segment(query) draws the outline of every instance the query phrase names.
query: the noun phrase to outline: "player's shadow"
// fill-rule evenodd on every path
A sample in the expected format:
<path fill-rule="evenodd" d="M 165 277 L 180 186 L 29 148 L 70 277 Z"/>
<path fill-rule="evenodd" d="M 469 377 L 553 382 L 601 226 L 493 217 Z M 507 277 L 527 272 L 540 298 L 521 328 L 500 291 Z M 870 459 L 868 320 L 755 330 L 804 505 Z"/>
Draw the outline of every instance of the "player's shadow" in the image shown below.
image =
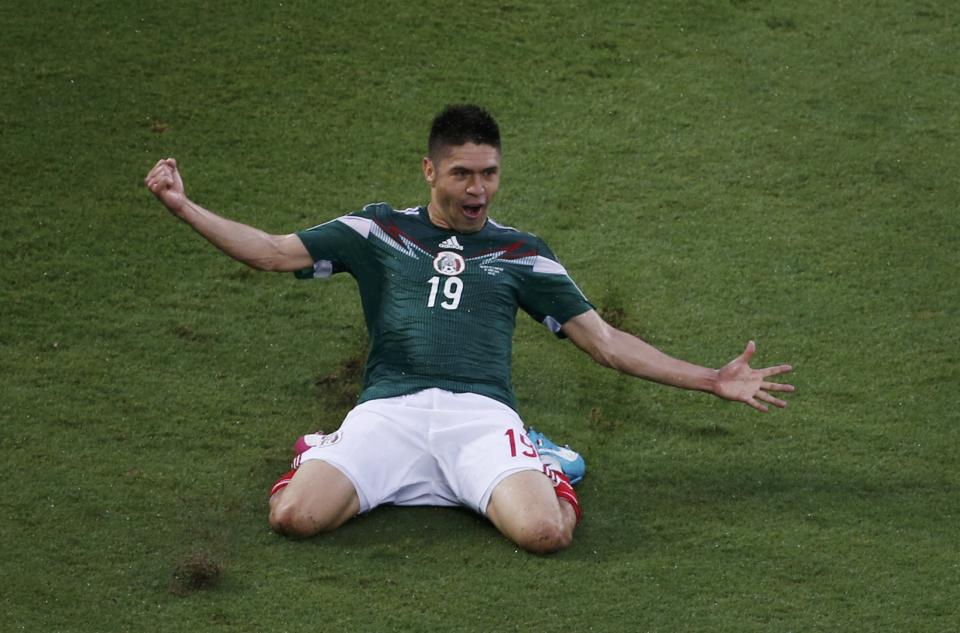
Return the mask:
<path fill-rule="evenodd" d="M 634 472 L 594 469 L 579 488 L 586 519 L 579 530 L 575 546 L 595 557 L 643 556 L 644 549 L 652 554 L 673 546 L 694 547 L 704 539 L 724 540 L 724 534 L 735 534 L 744 541 L 777 539 L 777 534 L 812 535 L 831 530 L 859 530 L 863 525 L 887 526 L 896 521 L 907 521 L 913 512 L 925 513 L 925 499 L 940 493 L 908 477 L 872 472 L 860 465 L 808 462 L 799 457 L 781 461 L 759 457 L 748 460 L 731 459 L 724 463 L 698 463 L 696 457 L 688 457 L 679 463 L 675 457 L 662 455 Z"/>

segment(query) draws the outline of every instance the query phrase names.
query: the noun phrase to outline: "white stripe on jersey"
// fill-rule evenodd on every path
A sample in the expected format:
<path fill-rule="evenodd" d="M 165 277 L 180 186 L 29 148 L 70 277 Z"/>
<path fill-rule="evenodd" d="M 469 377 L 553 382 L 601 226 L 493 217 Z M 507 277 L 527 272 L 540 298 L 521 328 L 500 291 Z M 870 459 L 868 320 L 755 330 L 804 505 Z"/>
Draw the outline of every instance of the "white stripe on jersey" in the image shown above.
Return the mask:
<path fill-rule="evenodd" d="M 430 253 L 426 251 L 418 245 L 413 242 L 401 233 L 397 237 L 403 245 L 402 247 L 397 241 L 388 234 L 377 224 L 373 224 L 371 228 L 371 233 L 381 241 L 395 250 L 400 252 L 414 259 L 420 259 L 421 255 L 431 257 Z"/>
<path fill-rule="evenodd" d="M 516 228 L 509 226 L 503 225 L 488 217 L 488 222 L 497 228 L 504 229 L 512 231 L 519 232 Z"/>
<path fill-rule="evenodd" d="M 548 258 L 537 255 L 533 264 L 533 272 L 551 274 L 568 275 L 567 271 L 560 263 Z"/>
<path fill-rule="evenodd" d="M 343 223 L 344 223 L 359 234 L 365 239 L 368 238 L 373 221 L 369 219 L 355 216 L 342 216 L 336 220 Z"/>

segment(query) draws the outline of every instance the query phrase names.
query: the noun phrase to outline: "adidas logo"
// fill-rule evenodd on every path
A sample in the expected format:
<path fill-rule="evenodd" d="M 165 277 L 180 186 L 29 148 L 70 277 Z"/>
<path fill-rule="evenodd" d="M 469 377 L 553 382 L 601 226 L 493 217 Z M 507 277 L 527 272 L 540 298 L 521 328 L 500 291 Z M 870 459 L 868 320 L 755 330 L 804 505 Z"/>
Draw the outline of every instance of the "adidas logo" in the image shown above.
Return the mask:
<path fill-rule="evenodd" d="M 455 235 L 450 237 L 439 244 L 439 248 L 454 249 L 462 251 L 463 247 L 459 243 Z"/>

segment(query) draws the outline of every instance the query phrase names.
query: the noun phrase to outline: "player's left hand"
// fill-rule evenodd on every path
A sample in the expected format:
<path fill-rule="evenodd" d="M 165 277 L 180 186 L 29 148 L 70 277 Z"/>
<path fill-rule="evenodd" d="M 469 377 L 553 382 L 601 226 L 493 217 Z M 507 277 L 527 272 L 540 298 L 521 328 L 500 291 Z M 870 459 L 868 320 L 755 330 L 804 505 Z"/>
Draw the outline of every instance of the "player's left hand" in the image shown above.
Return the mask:
<path fill-rule="evenodd" d="M 768 378 L 790 372 L 793 368 L 789 365 L 781 365 L 760 369 L 754 369 L 749 366 L 749 362 L 756 350 L 755 341 L 749 341 L 744 352 L 735 359 L 720 369 L 714 389 L 715 395 L 727 400 L 743 402 L 763 413 L 768 411 L 767 403 L 780 408 L 786 407 L 786 402 L 773 396 L 768 392 L 795 392 L 794 385 L 767 381 Z"/>

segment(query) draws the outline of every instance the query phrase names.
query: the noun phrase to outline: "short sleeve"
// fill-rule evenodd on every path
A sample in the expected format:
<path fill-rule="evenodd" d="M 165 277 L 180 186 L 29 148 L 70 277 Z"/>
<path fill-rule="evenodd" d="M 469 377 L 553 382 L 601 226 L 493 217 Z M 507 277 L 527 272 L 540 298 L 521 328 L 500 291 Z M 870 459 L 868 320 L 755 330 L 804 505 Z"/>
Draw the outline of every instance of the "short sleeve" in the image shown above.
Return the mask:
<path fill-rule="evenodd" d="M 314 260 L 313 267 L 294 272 L 300 279 L 325 278 L 342 271 L 352 272 L 359 262 L 369 235 L 372 218 L 363 212 L 340 217 L 320 225 L 296 233 Z"/>
<path fill-rule="evenodd" d="M 537 237 L 538 252 L 531 267 L 525 275 L 519 288 L 519 306 L 534 319 L 549 328 L 553 333 L 561 335 L 560 328 L 567 320 L 593 309 L 593 306 L 570 277 L 567 272 L 544 242 Z"/>

